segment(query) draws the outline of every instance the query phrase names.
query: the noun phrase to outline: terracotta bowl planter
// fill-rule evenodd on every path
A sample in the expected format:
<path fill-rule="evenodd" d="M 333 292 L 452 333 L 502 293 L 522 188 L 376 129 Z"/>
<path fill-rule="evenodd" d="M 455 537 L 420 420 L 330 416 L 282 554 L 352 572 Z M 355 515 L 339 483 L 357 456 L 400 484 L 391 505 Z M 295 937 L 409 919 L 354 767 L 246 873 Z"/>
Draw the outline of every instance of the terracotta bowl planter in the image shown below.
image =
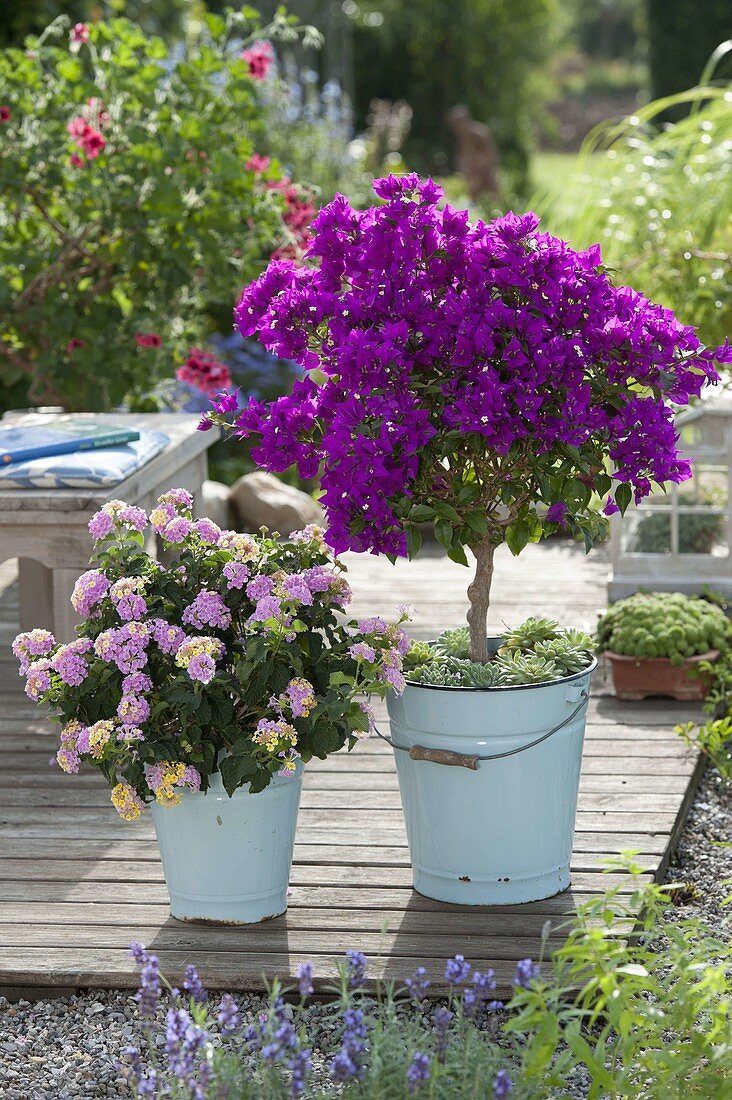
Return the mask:
<path fill-rule="evenodd" d="M 652 696 L 667 696 L 679 701 L 703 701 L 709 686 L 709 676 L 697 672 L 700 662 L 716 660 L 720 651 L 712 650 L 702 654 L 687 658 L 679 665 L 672 665 L 668 658 L 645 658 L 620 655 L 606 650 L 606 655 L 611 664 L 616 697 L 623 700 L 639 700 Z"/>

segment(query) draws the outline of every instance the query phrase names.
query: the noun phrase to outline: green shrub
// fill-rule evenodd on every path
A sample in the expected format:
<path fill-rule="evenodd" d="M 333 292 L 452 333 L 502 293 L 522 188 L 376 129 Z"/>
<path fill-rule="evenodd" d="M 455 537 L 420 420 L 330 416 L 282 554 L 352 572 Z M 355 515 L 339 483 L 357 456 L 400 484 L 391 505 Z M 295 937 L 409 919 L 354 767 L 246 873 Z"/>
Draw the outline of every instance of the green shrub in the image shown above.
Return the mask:
<path fill-rule="evenodd" d="M 670 592 L 639 593 L 616 603 L 599 619 L 597 631 L 599 648 L 626 656 L 653 658 L 669 658 L 672 664 L 680 665 L 685 658 L 706 653 L 713 649 L 721 650 L 727 645 L 731 635 L 730 623 L 722 609 L 706 600 Z"/>
<path fill-rule="evenodd" d="M 247 15 L 207 16 L 199 42 L 171 52 L 161 38 L 147 37 L 136 24 L 120 19 L 88 25 L 88 41 L 74 41 L 67 17 L 60 17 L 37 39 L 27 39 L 27 48 L 0 51 L 0 234 L 0 374 L 14 401 L 26 385 L 30 401 L 63 405 L 72 409 L 104 409 L 150 389 L 160 378 L 171 377 L 185 350 L 202 342 L 215 321 L 228 329 L 235 295 L 290 238 L 283 221 L 284 195 L 266 183 L 280 177 L 275 163 L 264 177 L 245 167 L 262 140 L 262 110 L 242 47 L 260 34 L 294 35 L 297 29 L 284 14 L 263 30 L 251 9 Z M 160 347 L 139 347 L 135 334 L 159 335 Z"/>

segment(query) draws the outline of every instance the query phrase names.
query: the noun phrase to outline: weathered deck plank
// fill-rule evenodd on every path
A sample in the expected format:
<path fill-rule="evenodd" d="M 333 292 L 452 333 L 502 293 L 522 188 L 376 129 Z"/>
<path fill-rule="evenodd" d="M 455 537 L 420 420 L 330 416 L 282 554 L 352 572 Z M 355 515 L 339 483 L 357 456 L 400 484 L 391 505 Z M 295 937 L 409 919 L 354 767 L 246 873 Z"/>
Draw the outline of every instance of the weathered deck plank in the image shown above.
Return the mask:
<path fill-rule="evenodd" d="M 115 817 L 102 778 L 91 773 L 68 777 L 48 764 L 56 748 L 52 728 L 22 694 L 8 646 L 18 620 L 12 566 L 0 569 L 0 989 L 133 987 L 137 973 L 126 951 L 130 939 L 141 939 L 156 952 L 174 980 L 192 960 L 212 988 L 258 989 L 275 975 L 288 978 L 308 958 L 325 984 L 336 976 L 339 957 L 348 946 L 365 951 L 373 961 L 372 972 L 400 980 L 422 962 L 432 978 L 440 978 L 446 957 L 460 950 L 480 967 L 492 966 L 505 992 L 518 959 L 539 952 L 543 925 L 550 920 L 552 941 L 562 935 L 562 924 L 578 905 L 614 885 L 627 897 L 635 885 L 626 873 L 601 873 L 621 850 L 633 850 L 647 877 L 662 874 L 694 787 L 699 765 L 672 730 L 676 723 L 695 717 L 695 709 L 662 701 L 623 705 L 610 696 L 601 677 L 590 705 L 573 860 L 573 886 L 563 894 L 531 905 L 469 908 L 441 904 L 414 893 L 394 765 L 389 747 L 376 740 L 308 767 L 305 779 L 287 914 L 258 926 L 243 928 L 200 926 L 172 921 L 151 820 L 128 825 Z M 492 622 L 495 633 L 532 613 L 550 614 L 569 624 L 591 628 L 604 601 L 605 565 L 601 557 L 587 559 L 573 546 L 530 547 L 519 564 L 498 553 Z M 355 614 L 392 614 L 397 602 L 417 606 L 412 632 L 426 638 L 464 617 L 467 571 L 435 554 L 411 564 L 352 557 L 349 562 Z M 379 726 L 387 726 L 384 707 L 380 707 Z"/>

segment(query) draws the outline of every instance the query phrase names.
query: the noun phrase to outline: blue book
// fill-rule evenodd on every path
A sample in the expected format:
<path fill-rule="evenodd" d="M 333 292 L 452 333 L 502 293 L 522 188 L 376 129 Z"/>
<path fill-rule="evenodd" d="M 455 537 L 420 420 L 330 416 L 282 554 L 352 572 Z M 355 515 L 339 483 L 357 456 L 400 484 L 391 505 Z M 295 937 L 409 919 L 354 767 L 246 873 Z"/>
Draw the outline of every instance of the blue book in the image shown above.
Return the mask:
<path fill-rule="evenodd" d="M 68 454 L 80 451 L 118 446 L 141 439 L 139 431 L 131 428 L 117 427 L 112 424 L 68 416 L 53 419 L 48 425 L 0 426 L 0 467 L 19 462 L 56 455 Z"/>

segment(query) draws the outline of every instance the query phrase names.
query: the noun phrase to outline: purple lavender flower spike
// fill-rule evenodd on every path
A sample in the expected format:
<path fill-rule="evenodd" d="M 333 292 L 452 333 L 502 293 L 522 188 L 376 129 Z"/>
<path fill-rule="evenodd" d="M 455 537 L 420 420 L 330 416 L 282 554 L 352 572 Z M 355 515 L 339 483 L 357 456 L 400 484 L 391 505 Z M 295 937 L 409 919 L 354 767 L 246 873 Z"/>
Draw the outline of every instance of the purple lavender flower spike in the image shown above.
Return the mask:
<path fill-rule="evenodd" d="M 217 1021 L 222 1034 L 230 1034 L 237 1030 L 240 1024 L 240 1018 L 236 1003 L 230 994 L 224 993 L 221 998 L 217 1015 Z"/>
<path fill-rule="evenodd" d="M 445 971 L 445 980 L 452 984 L 461 984 L 468 980 L 471 968 L 470 964 L 466 962 L 462 955 L 458 954 L 452 959 L 447 961 Z"/>
<path fill-rule="evenodd" d="M 449 1043 L 449 1026 L 454 1018 L 454 1013 L 443 1006 L 439 1006 L 434 1012 L 432 1016 L 432 1022 L 435 1029 L 435 1052 L 438 1062 L 444 1063 Z"/>
<path fill-rule="evenodd" d="M 346 975 L 349 988 L 353 990 L 360 987 L 364 983 L 367 960 L 364 954 L 355 950 L 349 949 L 346 953 Z"/>
<path fill-rule="evenodd" d="M 527 958 L 518 962 L 516 966 L 516 972 L 512 983 L 519 988 L 525 989 L 529 989 L 532 981 L 538 978 L 540 973 L 540 967 L 529 958 Z"/>
<path fill-rule="evenodd" d="M 416 1052 L 407 1071 L 407 1087 L 410 1095 L 416 1094 L 429 1081 L 431 1066 L 431 1059 L 429 1054 Z"/>
<path fill-rule="evenodd" d="M 183 987 L 196 1002 L 203 1003 L 208 999 L 208 995 L 200 980 L 197 972 L 194 966 L 190 964 L 185 967 Z"/>
<path fill-rule="evenodd" d="M 298 973 L 298 984 L 300 996 L 304 999 L 312 995 L 314 990 L 313 983 L 313 964 L 309 962 L 305 962 L 300 967 Z"/>
<path fill-rule="evenodd" d="M 426 976 L 426 971 L 425 967 L 421 966 L 417 968 L 412 976 L 406 979 L 405 984 L 407 990 L 411 1001 L 417 1006 L 421 1006 L 424 1002 L 430 983 Z"/>
<path fill-rule="evenodd" d="M 494 1100 L 503 1100 L 511 1094 L 513 1090 L 513 1084 L 511 1078 L 505 1070 L 499 1070 L 493 1083 L 493 1092 Z"/>

